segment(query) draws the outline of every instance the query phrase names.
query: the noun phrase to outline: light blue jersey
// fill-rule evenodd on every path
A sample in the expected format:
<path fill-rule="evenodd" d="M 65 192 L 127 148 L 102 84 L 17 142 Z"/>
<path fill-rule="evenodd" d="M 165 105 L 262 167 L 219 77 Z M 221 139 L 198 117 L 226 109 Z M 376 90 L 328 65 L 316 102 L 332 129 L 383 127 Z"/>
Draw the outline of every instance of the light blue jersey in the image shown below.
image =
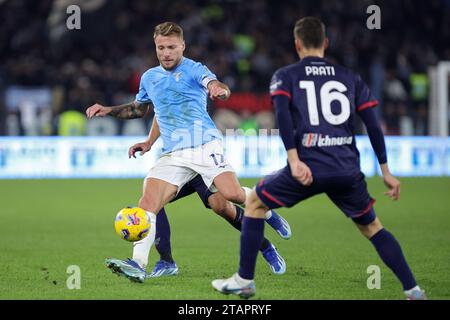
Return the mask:
<path fill-rule="evenodd" d="M 174 69 L 169 71 L 160 66 L 149 69 L 141 77 L 139 92 L 136 96 L 136 102 L 149 102 L 153 104 L 163 143 L 163 153 L 167 153 L 172 151 L 201 145 L 216 139 L 221 139 L 221 135 L 206 110 L 207 100 L 207 83 L 218 78 L 205 66 L 188 58 L 183 57 L 179 65 Z"/>

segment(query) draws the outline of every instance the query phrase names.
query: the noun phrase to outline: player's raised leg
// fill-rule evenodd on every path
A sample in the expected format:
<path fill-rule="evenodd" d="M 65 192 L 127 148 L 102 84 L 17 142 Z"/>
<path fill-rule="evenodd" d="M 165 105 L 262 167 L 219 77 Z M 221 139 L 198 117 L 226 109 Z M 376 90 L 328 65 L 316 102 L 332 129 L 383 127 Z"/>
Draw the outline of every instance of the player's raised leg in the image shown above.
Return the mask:
<path fill-rule="evenodd" d="M 196 177 L 184 185 L 172 202 L 197 192 L 197 193 L 207 209 L 211 209 L 228 222 L 236 229 L 241 231 L 242 221 L 244 214 L 244 210 L 240 207 L 228 201 L 218 192 L 214 193 L 209 190 L 199 174 Z M 170 234 L 170 225 L 163 207 L 157 215 L 155 246 L 160 256 L 160 260 L 156 263 L 152 273 L 147 277 L 155 277 L 175 275 L 178 273 L 178 268 L 172 257 L 171 251 Z M 268 239 L 264 238 L 260 250 L 264 258 L 267 262 L 272 272 L 278 275 L 284 274 L 286 270 L 286 263 L 275 247 Z M 283 234 L 290 234 L 290 228 L 288 223 L 280 216 L 276 214 L 274 210 L 268 210 L 274 213 L 269 217 L 272 224 L 276 223 L 281 226 L 280 229 L 275 229 L 280 236 Z M 266 222 L 270 223 L 267 217 L 268 215 L 266 211 Z M 279 222 L 274 219 L 283 220 Z"/>
<path fill-rule="evenodd" d="M 426 298 L 425 294 L 417 284 L 415 279 L 405 258 L 399 243 L 395 237 L 387 230 L 383 227 L 379 219 L 375 215 L 373 207 L 370 212 L 358 218 L 354 218 L 353 220 L 360 231 L 365 237 L 371 241 L 383 262 L 390 268 L 402 284 L 405 295 L 408 300 L 425 300 Z"/>
<path fill-rule="evenodd" d="M 235 172 L 225 172 L 221 173 L 214 178 L 214 184 L 217 189 L 223 196 L 227 200 L 237 204 L 245 206 L 246 198 L 250 194 L 251 190 L 250 188 L 242 187 L 239 182 L 237 178 Z"/>
<path fill-rule="evenodd" d="M 196 192 L 197 192 L 207 208 L 211 208 L 216 213 L 224 218 L 234 227 L 240 231 L 241 230 L 242 218 L 244 215 L 244 211 L 241 207 L 234 204 L 224 198 L 220 192 L 212 193 L 204 183 L 200 176 L 197 176 L 192 182 Z M 274 210 L 268 210 L 265 214 L 265 220 L 277 233 L 281 238 L 286 240 L 290 239 L 292 233 L 289 223 L 280 215 Z M 251 188 L 243 187 L 247 189 L 251 192 Z M 195 181 L 200 179 L 200 182 Z"/>
<path fill-rule="evenodd" d="M 212 184 L 226 200 L 245 207 L 247 198 L 248 198 L 252 190 L 250 188 L 241 186 L 233 169 L 227 162 L 223 154 L 223 149 L 220 142 L 214 142 L 206 145 L 200 158 L 204 160 L 202 166 L 196 167 L 205 182 L 207 188 Z M 290 239 L 291 235 L 291 230 L 288 222 L 272 210 L 267 210 L 265 217 L 268 224 L 277 231 L 278 234 L 284 239 Z M 208 170 L 204 170 L 206 163 L 208 166 Z"/>
<path fill-rule="evenodd" d="M 185 163 L 200 175 L 204 182 L 207 188 L 212 188 L 213 185 L 222 195 L 225 199 L 238 205 L 245 206 L 247 198 L 251 192 L 250 188 L 241 186 L 234 170 L 227 160 L 220 139 L 216 139 L 192 150 L 192 152 L 186 154 L 183 159 L 190 157 L 191 161 Z"/>

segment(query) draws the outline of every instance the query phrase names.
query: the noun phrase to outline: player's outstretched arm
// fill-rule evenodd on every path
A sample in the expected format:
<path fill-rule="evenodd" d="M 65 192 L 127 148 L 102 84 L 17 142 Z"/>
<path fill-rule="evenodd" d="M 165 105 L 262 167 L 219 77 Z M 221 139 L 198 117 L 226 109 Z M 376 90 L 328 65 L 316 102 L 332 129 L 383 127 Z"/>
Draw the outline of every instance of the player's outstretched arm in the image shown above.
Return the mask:
<path fill-rule="evenodd" d="M 389 190 L 383 194 L 389 196 L 393 200 L 398 200 L 400 196 L 400 181 L 393 176 L 390 172 L 387 162 L 387 156 L 384 138 L 381 127 L 380 126 L 376 114 L 372 108 L 368 108 L 358 113 L 360 117 L 366 126 L 370 141 L 373 148 L 376 154 L 382 172 L 383 178 L 385 184 Z"/>
<path fill-rule="evenodd" d="M 152 126 L 149 133 L 147 140 L 143 142 L 134 144 L 134 145 L 130 147 L 128 152 L 129 158 L 133 157 L 136 158 L 135 153 L 140 151 L 140 155 L 143 156 L 146 152 L 150 151 L 151 148 L 160 135 L 160 131 L 159 126 L 157 122 L 156 115 L 155 115 L 153 119 Z"/>
<path fill-rule="evenodd" d="M 141 118 L 145 115 L 149 108 L 150 103 L 145 103 L 135 101 L 117 106 L 104 106 L 100 104 L 95 104 L 91 106 L 86 110 L 86 114 L 89 119 L 96 117 L 103 117 L 107 115 L 115 117 L 121 119 L 132 119 Z"/>
<path fill-rule="evenodd" d="M 308 186 L 312 184 L 313 178 L 311 170 L 305 163 L 300 160 L 294 137 L 294 128 L 291 115 L 289 109 L 289 105 L 290 103 L 289 98 L 284 95 L 276 95 L 272 97 L 275 110 L 277 122 L 280 132 L 280 136 L 287 151 L 289 167 L 290 167 L 292 176 L 303 185 Z"/>
<path fill-rule="evenodd" d="M 209 92 L 209 97 L 213 100 L 217 98 L 222 100 L 226 100 L 230 97 L 231 93 L 230 89 L 227 85 L 217 80 L 213 80 L 208 83 L 207 87 Z"/>

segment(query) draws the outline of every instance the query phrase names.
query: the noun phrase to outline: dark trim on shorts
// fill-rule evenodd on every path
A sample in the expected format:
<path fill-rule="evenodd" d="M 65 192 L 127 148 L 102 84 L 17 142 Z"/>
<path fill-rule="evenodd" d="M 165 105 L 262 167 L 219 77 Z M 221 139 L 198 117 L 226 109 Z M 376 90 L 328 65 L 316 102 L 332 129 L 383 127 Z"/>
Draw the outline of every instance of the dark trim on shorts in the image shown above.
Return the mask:
<path fill-rule="evenodd" d="M 366 209 L 359 214 L 356 215 L 351 218 L 358 218 L 368 213 L 369 213 L 376 201 L 376 199 L 372 198 L 369 204 Z"/>
<path fill-rule="evenodd" d="M 260 200 L 264 205 L 270 209 L 275 209 L 281 207 L 287 207 L 286 204 L 279 200 L 269 193 L 268 194 L 267 190 L 263 188 L 264 179 L 261 179 L 257 185 L 255 189 L 257 195 Z M 266 202 L 268 201 L 272 202 L 270 203 Z"/>

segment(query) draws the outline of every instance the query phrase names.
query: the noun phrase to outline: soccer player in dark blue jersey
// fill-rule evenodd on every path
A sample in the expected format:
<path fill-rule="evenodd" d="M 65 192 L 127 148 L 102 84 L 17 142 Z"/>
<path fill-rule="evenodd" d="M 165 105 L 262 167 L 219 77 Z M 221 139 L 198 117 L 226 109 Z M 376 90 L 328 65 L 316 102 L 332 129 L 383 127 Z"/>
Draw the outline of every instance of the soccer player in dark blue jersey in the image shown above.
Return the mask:
<path fill-rule="evenodd" d="M 324 25 L 318 18 L 306 17 L 297 21 L 294 31 L 296 49 L 301 61 L 277 70 L 271 80 L 270 90 L 276 112 L 280 133 L 288 155 L 288 165 L 275 173 L 265 178 L 258 183 L 247 202 L 242 226 L 240 250 L 240 270 L 230 278 L 214 280 L 212 284 L 215 289 L 226 294 L 236 294 L 246 298 L 255 294 L 254 276 L 257 254 L 263 236 L 264 226 L 263 214 L 269 208 L 290 207 L 314 195 L 325 193 L 342 212 L 354 222 L 362 234 L 371 241 L 383 261 L 395 274 L 402 284 L 407 299 L 425 299 L 424 293 L 418 286 L 395 237 L 383 227 L 376 215 L 373 206 L 375 200 L 369 195 L 363 173 L 360 171 L 359 153 L 356 147 L 353 124 L 354 117 L 359 116 L 366 126 L 371 143 L 379 162 L 385 184 L 389 190 L 385 194 L 395 201 L 400 197 L 400 183 L 390 172 L 388 167 L 384 137 L 373 109 L 378 103 L 361 77 L 348 69 L 331 63 L 324 59 L 324 52 L 328 45 Z"/>

